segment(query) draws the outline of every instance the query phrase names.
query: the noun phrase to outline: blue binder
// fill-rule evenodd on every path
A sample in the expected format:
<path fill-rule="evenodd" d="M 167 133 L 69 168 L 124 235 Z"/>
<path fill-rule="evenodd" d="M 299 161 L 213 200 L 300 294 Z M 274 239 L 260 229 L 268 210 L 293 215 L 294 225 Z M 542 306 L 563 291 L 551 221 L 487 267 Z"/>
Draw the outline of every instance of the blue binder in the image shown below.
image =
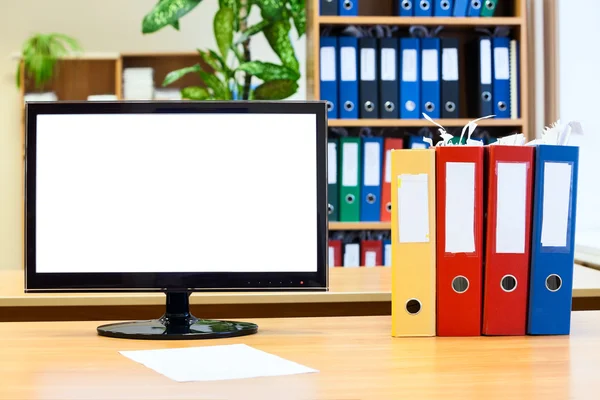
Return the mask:
<path fill-rule="evenodd" d="M 426 149 L 430 147 L 428 142 L 424 141 L 422 136 L 410 136 L 409 139 L 409 144 L 408 148 L 411 149 Z"/>
<path fill-rule="evenodd" d="M 384 141 L 383 137 L 364 137 L 362 143 L 363 148 L 362 155 L 363 166 L 361 175 L 362 177 L 360 213 L 360 220 L 363 222 L 376 222 L 380 221 L 381 196 L 383 149 L 383 145 Z"/>
<path fill-rule="evenodd" d="M 433 8 L 432 4 L 431 4 L 433 0 L 415 0 L 415 3 L 414 8 L 415 6 L 414 15 L 417 17 L 423 17 L 432 16 L 433 14 Z"/>
<path fill-rule="evenodd" d="M 400 99 L 399 103 L 400 109 L 400 118 L 407 119 L 418 119 L 421 117 L 420 104 L 420 69 L 421 71 L 420 60 L 421 56 L 420 51 L 420 44 L 418 38 L 400 38 L 400 62 L 401 70 L 399 82 L 400 88 Z"/>
<path fill-rule="evenodd" d="M 431 118 L 440 118 L 441 113 L 440 110 L 441 84 L 440 86 L 440 38 L 421 38 L 421 110 Z"/>
<path fill-rule="evenodd" d="M 337 37 L 320 37 L 320 86 L 321 100 L 327 101 L 328 113 L 328 119 L 335 119 L 339 118 L 338 103 L 338 79 L 337 56 L 337 44 L 338 40 Z"/>
<path fill-rule="evenodd" d="M 467 9 L 469 5 L 470 0 L 455 0 L 453 15 L 455 17 L 465 17 L 467 14 Z"/>
<path fill-rule="evenodd" d="M 383 240 L 383 253 L 384 263 L 383 261 L 384 266 L 391 266 L 391 250 L 392 252 L 391 240 Z"/>
<path fill-rule="evenodd" d="M 482 2 L 485 0 L 470 0 L 468 8 L 467 15 L 469 17 L 480 17 Z"/>
<path fill-rule="evenodd" d="M 448 17 L 452 16 L 453 8 L 453 0 L 433 0 L 435 1 L 434 10 L 434 16 L 439 17 Z"/>
<path fill-rule="evenodd" d="M 339 115 L 341 119 L 358 119 L 359 115 L 358 111 L 359 97 L 358 66 L 358 39 L 354 37 L 349 37 L 343 36 L 339 38 L 340 58 L 339 56 L 340 64 L 339 105 L 340 103 Z"/>
<path fill-rule="evenodd" d="M 342 16 L 357 16 L 358 14 L 359 0 L 339 0 L 339 15 Z"/>
<path fill-rule="evenodd" d="M 507 37 L 492 37 L 493 59 L 494 63 L 493 72 L 492 97 L 494 104 L 494 115 L 498 118 L 510 118 L 510 55 L 510 39 Z"/>
<path fill-rule="evenodd" d="M 528 324 L 527 330 L 528 334 L 536 335 L 569 334 L 571 313 L 574 255 L 574 241 L 576 214 L 579 148 L 574 146 L 538 145 L 536 150 L 532 237 Z"/>
<path fill-rule="evenodd" d="M 409 17 L 414 15 L 414 9 L 413 0 L 396 0 L 397 4 L 397 8 L 396 6 L 398 16 L 402 16 Z"/>

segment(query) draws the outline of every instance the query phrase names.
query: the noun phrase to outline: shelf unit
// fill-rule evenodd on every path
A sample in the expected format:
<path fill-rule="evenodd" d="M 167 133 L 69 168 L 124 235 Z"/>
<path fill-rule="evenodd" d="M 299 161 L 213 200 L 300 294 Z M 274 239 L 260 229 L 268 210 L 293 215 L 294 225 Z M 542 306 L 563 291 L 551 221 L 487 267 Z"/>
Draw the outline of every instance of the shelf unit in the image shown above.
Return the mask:
<path fill-rule="evenodd" d="M 391 230 L 391 222 L 329 222 L 329 231 L 354 230 Z"/>

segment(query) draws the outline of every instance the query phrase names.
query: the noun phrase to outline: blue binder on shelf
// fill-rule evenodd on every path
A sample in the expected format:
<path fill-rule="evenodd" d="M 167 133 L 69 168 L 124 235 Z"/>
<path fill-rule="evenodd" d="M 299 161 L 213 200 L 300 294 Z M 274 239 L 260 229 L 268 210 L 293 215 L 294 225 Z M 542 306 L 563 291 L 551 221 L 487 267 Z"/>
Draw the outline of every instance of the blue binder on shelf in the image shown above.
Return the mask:
<path fill-rule="evenodd" d="M 455 0 L 454 8 L 453 10 L 453 14 L 451 14 L 455 17 L 466 17 L 467 13 L 467 8 L 468 10 L 470 0 Z"/>
<path fill-rule="evenodd" d="M 358 14 L 359 0 L 339 0 L 339 15 L 342 16 L 357 16 Z"/>
<path fill-rule="evenodd" d="M 418 119 L 421 117 L 420 104 L 420 72 L 421 68 L 420 61 L 421 56 L 420 49 L 420 43 L 418 38 L 400 38 L 400 75 L 399 79 L 400 99 L 399 103 L 400 109 L 400 118 L 405 119 Z"/>
<path fill-rule="evenodd" d="M 338 42 L 340 51 L 340 65 L 339 102 L 340 106 L 339 115 L 341 119 L 359 119 L 358 109 L 359 101 L 358 61 L 358 38 L 343 36 L 338 38 Z"/>
<path fill-rule="evenodd" d="M 360 218 L 361 222 L 376 222 L 380 221 L 381 196 L 383 152 L 383 145 L 384 141 L 383 137 L 364 137 L 362 141 L 363 150 L 362 179 L 361 191 Z"/>
<path fill-rule="evenodd" d="M 426 149 L 430 147 L 429 143 L 425 141 L 423 137 L 421 136 L 410 136 L 409 139 L 408 148 L 411 149 Z"/>
<path fill-rule="evenodd" d="M 320 86 L 321 100 L 327 101 L 328 119 L 335 119 L 339 118 L 338 95 L 338 82 L 337 53 L 338 41 L 337 37 L 320 37 Z"/>
<path fill-rule="evenodd" d="M 452 16 L 453 10 L 453 0 L 433 0 L 435 1 L 434 6 L 434 16 L 439 17 L 448 17 Z"/>
<path fill-rule="evenodd" d="M 413 0 L 396 0 L 397 7 L 396 5 L 397 16 L 401 16 L 406 17 L 410 17 L 414 15 L 414 7 Z"/>
<path fill-rule="evenodd" d="M 470 0 L 469 3 L 467 14 L 468 17 L 480 17 L 481 11 L 481 7 L 484 0 Z"/>
<path fill-rule="evenodd" d="M 527 333 L 534 335 L 549 335 L 570 334 L 574 257 L 574 243 L 577 197 L 577 187 L 579 148 L 575 146 L 538 145 L 536 150 L 532 237 L 528 320 Z"/>
<path fill-rule="evenodd" d="M 421 110 L 431 118 L 440 118 L 440 99 L 441 95 L 440 74 L 440 38 L 421 38 Z"/>
<path fill-rule="evenodd" d="M 492 37 L 493 59 L 493 72 L 492 97 L 494 104 L 494 115 L 498 118 L 510 118 L 510 48 L 510 39 L 507 37 Z"/>
<path fill-rule="evenodd" d="M 384 263 L 383 261 L 384 266 L 391 266 L 391 250 L 392 246 L 391 245 L 391 240 L 383 240 L 383 255 Z"/>
<path fill-rule="evenodd" d="M 433 10 L 432 1 L 435 1 L 433 0 L 415 0 L 414 11 L 414 15 L 417 17 L 425 17 L 432 16 L 433 14 Z"/>

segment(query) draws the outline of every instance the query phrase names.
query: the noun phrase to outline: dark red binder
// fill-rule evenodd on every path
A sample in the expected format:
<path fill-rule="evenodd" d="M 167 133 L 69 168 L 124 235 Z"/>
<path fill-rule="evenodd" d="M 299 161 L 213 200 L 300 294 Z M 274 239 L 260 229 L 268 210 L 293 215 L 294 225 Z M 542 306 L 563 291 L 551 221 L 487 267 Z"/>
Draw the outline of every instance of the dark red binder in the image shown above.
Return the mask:
<path fill-rule="evenodd" d="M 481 332 L 483 240 L 484 148 L 480 146 L 457 146 L 436 147 L 436 175 L 437 267 L 436 273 L 437 289 L 437 336 L 479 336 Z"/>
<path fill-rule="evenodd" d="M 380 240 L 361 240 L 361 267 L 368 267 L 383 266 L 383 242 Z"/>
<path fill-rule="evenodd" d="M 343 267 L 342 256 L 343 256 L 342 249 L 342 240 L 334 240 L 330 239 L 328 243 L 328 257 L 329 267 Z"/>
<path fill-rule="evenodd" d="M 534 146 L 490 146 L 487 152 L 487 214 L 486 259 L 484 284 L 483 315 L 482 334 L 487 335 L 526 335 L 527 305 L 529 282 L 532 200 L 534 156 Z"/>
<path fill-rule="evenodd" d="M 396 149 L 403 149 L 403 139 L 399 138 L 385 138 L 384 145 L 384 157 L 382 169 L 383 182 L 382 187 L 381 205 L 380 220 L 383 222 L 387 222 L 391 221 L 391 150 Z"/>

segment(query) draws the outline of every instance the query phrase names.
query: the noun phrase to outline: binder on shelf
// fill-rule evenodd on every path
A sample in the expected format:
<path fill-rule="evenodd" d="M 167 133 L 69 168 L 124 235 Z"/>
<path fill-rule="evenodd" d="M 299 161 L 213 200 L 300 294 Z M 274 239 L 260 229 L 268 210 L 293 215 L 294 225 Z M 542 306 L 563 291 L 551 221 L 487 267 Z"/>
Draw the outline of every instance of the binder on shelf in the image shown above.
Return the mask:
<path fill-rule="evenodd" d="M 457 146 L 443 146 L 436 148 L 436 162 L 437 248 L 436 258 L 437 262 L 437 336 L 479 336 L 481 332 L 483 247 L 483 191 L 484 146 Z"/>
<path fill-rule="evenodd" d="M 441 84 L 441 102 L 442 106 L 441 115 L 442 118 L 459 118 L 459 95 L 460 91 L 459 76 L 459 43 L 457 38 L 441 38 L 441 44 L 442 53 L 441 60 L 442 69 Z"/>
<path fill-rule="evenodd" d="M 383 249 L 381 240 L 362 240 L 360 244 L 361 250 L 361 266 L 368 267 L 374 267 L 383 265 Z"/>
<path fill-rule="evenodd" d="M 329 267 L 343 267 L 342 256 L 342 240 L 329 239 L 328 246 L 328 257 Z"/>
<path fill-rule="evenodd" d="M 320 0 L 320 15 L 327 16 L 338 15 L 338 0 Z"/>
<path fill-rule="evenodd" d="M 493 17 L 496 9 L 498 0 L 484 0 L 484 2 L 481 9 L 481 16 L 484 17 Z"/>
<path fill-rule="evenodd" d="M 339 221 L 339 196 L 338 173 L 338 140 L 334 138 L 328 138 L 328 215 L 328 219 L 330 222 L 335 221 Z"/>
<path fill-rule="evenodd" d="M 423 112 L 430 117 L 435 119 L 440 118 L 440 76 L 439 72 L 440 56 L 440 38 L 425 37 L 427 38 L 421 38 L 421 102 Z"/>
<path fill-rule="evenodd" d="M 493 74 L 492 53 L 492 40 L 489 36 L 476 39 L 476 47 L 475 52 L 479 61 L 474 63 L 473 67 L 472 75 L 477 77 L 477 82 L 475 94 L 473 101 L 474 109 L 473 111 L 476 117 L 481 117 L 493 114 L 494 109 L 492 95 L 492 78 Z"/>
<path fill-rule="evenodd" d="M 536 150 L 535 180 L 533 194 L 533 216 L 530 283 L 527 333 L 534 335 L 547 335 L 570 334 L 574 256 L 574 241 L 576 216 L 579 148 L 574 146 L 537 145 Z"/>
<path fill-rule="evenodd" d="M 425 141 L 423 136 L 410 136 L 409 139 L 409 149 L 427 149 L 430 147 L 429 143 Z"/>
<path fill-rule="evenodd" d="M 510 119 L 518 119 L 520 115 L 520 62 L 518 41 L 512 39 L 510 42 Z"/>
<path fill-rule="evenodd" d="M 409 17 L 414 16 L 414 9 L 413 0 L 396 0 L 396 7 L 397 15 L 400 16 L 405 17 Z"/>
<path fill-rule="evenodd" d="M 340 87 L 339 100 L 340 108 L 339 113 L 341 119 L 358 119 L 359 115 L 358 109 L 359 99 L 358 64 L 358 39 L 354 37 L 343 36 L 338 38 L 338 42 L 340 50 L 340 80 L 339 89 Z"/>
<path fill-rule="evenodd" d="M 340 195 L 339 202 L 339 219 L 343 222 L 356 222 L 360 221 L 360 188 L 361 144 L 361 139 L 357 137 L 342 137 L 340 140 L 340 164 L 341 168 L 340 175 L 341 184 L 339 184 L 339 191 Z"/>
<path fill-rule="evenodd" d="M 435 0 L 415 0 L 415 12 L 414 10 L 415 17 L 427 17 L 432 16 L 433 12 L 433 8 L 431 2 Z"/>
<path fill-rule="evenodd" d="M 380 118 L 389 119 L 398 119 L 399 116 L 397 103 L 399 99 L 398 69 L 397 65 L 398 55 L 398 38 L 381 38 L 379 41 L 379 50 L 380 56 L 379 60 L 380 68 L 379 91 L 380 97 Z"/>
<path fill-rule="evenodd" d="M 338 8 L 340 17 L 341 16 L 357 16 L 358 14 L 359 0 L 339 0 L 339 8 Z"/>
<path fill-rule="evenodd" d="M 400 38 L 401 62 L 400 90 L 400 118 L 407 119 L 418 119 L 421 117 L 420 106 L 420 74 L 421 66 L 420 60 L 421 56 L 420 51 L 420 43 L 418 38 Z"/>
<path fill-rule="evenodd" d="M 360 243 L 345 243 L 343 246 L 344 250 L 343 261 L 343 266 L 346 268 L 356 267 L 360 267 Z"/>
<path fill-rule="evenodd" d="M 392 205 L 391 200 L 391 184 L 392 180 L 391 163 L 391 152 L 395 149 L 403 149 L 403 139 L 399 138 L 385 138 L 384 143 L 384 160 L 382 164 L 383 176 L 383 181 L 381 193 L 381 197 L 380 220 L 383 222 L 387 222 L 391 221 L 391 209 Z"/>
<path fill-rule="evenodd" d="M 455 2 L 453 12 L 453 16 L 456 17 L 465 17 L 467 14 L 467 8 L 468 10 L 470 0 L 455 0 Z"/>
<path fill-rule="evenodd" d="M 379 115 L 379 107 L 378 103 L 379 99 L 378 88 L 377 47 L 377 38 L 365 37 L 358 40 L 360 51 L 360 78 L 359 95 L 361 107 L 359 112 L 360 118 L 364 118 L 377 119 Z"/>
<path fill-rule="evenodd" d="M 387 239 L 383 241 L 383 247 L 384 261 L 383 265 L 387 267 L 391 266 L 391 251 L 392 246 L 391 244 L 391 240 Z"/>
<path fill-rule="evenodd" d="M 508 37 L 495 37 L 492 39 L 493 49 L 493 89 L 492 96 L 494 104 L 494 115 L 498 118 L 510 118 L 510 99 L 511 95 L 510 90 L 510 58 L 509 54 L 510 40 Z"/>
<path fill-rule="evenodd" d="M 331 37 L 325 36 L 320 38 L 320 81 L 321 99 L 327 101 L 328 119 L 336 119 L 339 117 L 338 106 L 338 87 L 337 64 L 337 52 L 338 42 L 337 37 Z"/>
<path fill-rule="evenodd" d="M 451 17 L 453 12 L 453 0 L 434 0 L 434 16 L 439 17 Z"/>
<path fill-rule="evenodd" d="M 383 153 L 383 146 L 384 142 L 382 137 L 366 137 L 362 139 L 362 181 L 360 211 L 360 221 L 365 222 L 371 222 L 380 221 L 381 195 L 382 177 L 381 177 Z"/>
<path fill-rule="evenodd" d="M 498 145 L 486 147 L 487 179 L 487 210 L 486 259 L 484 271 L 483 314 L 482 335 L 525 335 L 527 318 L 527 301 L 529 286 L 530 247 L 531 231 L 531 213 L 534 159 L 534 146 L 514 146 Z"/>
<path fill-rule="evenodd" d="M 480 17 L 481 11 L 482 1 L 485 1 L 483 0 L 470 0 L 469 3 L 467 14 L 468 17 Z"/>
<path fill-rule="evenodd" d="M 426 150 L 392 150 L 392 309 L 392 336 L 436 336 L 436 270 L 435 179 L 435 149 Z"/>

